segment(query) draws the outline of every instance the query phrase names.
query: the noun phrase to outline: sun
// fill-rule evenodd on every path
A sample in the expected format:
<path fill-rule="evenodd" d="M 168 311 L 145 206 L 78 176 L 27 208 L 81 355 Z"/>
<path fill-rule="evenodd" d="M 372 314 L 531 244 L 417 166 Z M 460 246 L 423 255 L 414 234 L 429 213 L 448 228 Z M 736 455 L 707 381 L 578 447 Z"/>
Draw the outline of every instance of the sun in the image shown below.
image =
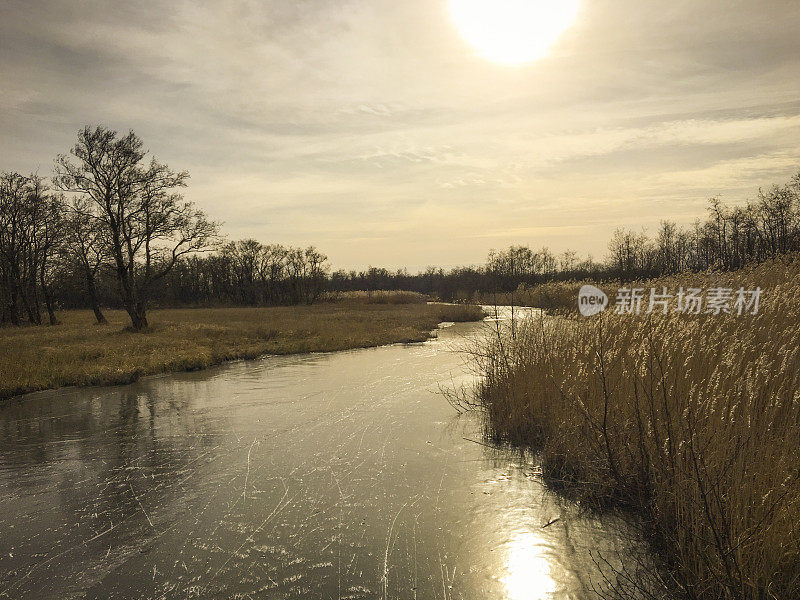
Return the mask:
<path fill-rule="evenodd" d="M 512 64 L 522 64 L 536 60 L 546 55 L 550 47 L 573 22 L 578 11 L 580 0 L 450 0 L 450 10 L 453 20 L 464 38 L 486 58 L 499 63 Z"/>

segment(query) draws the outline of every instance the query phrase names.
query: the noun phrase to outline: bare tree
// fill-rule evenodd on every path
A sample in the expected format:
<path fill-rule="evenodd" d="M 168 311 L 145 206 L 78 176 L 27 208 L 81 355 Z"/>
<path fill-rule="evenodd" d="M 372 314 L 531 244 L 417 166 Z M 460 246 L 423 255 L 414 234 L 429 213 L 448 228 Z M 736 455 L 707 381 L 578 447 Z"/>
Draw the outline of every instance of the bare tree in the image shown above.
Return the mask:
<path fill-rule="evenodd" d="M 306 303 L 311 304 L 317 300 L 323 291 L 327 274 L 327 256 L 318 251 L 315 247 L 310 246 L 304 250 L 304 256 L 306 268 L 306 279 L 307 283 L 306 292 Z"/>
<path fill-rule="evenodd" d="M 613 269 L 617 270 L 621 277 L 632 277 L 636 272 L 645 268 L 647 263 L 646 256 L 648 240 L 646 234 L 639 234 L 619 227 L 614 232 L 608 246 L 610 253 L 610 262 Z"/>
<path fill-rule="evenodd" d="M 71 158 L 61 154 L 57 159 L 54 180 L 58 188 L 90 200 L 91 215 L 104 229 L 108 238 L 123 304 L 130 317 L 133 329 L 139 331 L 148 327 L 146 311 L 153 284 L 169 272 L 181 256 L 210 248 L 216 237 L 219 225 L 208 220 L 204 213 L 173 190 L 187 185 L 188 173 L 174 171 L 153 159 L 146 165 L 142 141 L 132 131 L 122 138 L 116 132 L 102 127 L 86 128 L 79 132 L 77 144 L 71 150 Z"/>
<path fill-rule="evenodd" d="M 287 270 L 286 264 L 288 251 L 284 246 L 276 244 L 272 244 L 264 247 L 260 268 L 263 280 L 267 283 L 266 303 L 279 303 L 282 299 L 282 293 L 280 287 L 282 281 L 286 278 Z"/>
<path fill-rule="evenodd" d="M 2 318 L 18 326 L 21 322 L 20 309 L 24 309 L 30 323 L 36 325 L 42 324 L 41 309 L 41 299 L 45 302 L 51 325 L 57 322 L 50 284 L 62 234 L 63 201 L 60 197 L 52 195 L 43 179 L 37 175 L 23 176 L 18 173 L 5 173 L 0 176 L 0 275 L 2 307 Z"/>
<path fill-rule="evenodd" d="M 31 208 L 33 220 L 32 227 L 33 234 L 31 252 L 33 256 L 34 278 L 38 277 L 38 282 L 48 315 L 50 324 L 54 325 L 58 323 L 55 313 L 55 305 L 51 288 L 51 282 L 58 267 L 58 260 L 63 248 L 64 234 L 65 201 L 63 196 L 50 194 L 49 189 L 42 178 L 33 174 L 29 179 L 29 203 Z"/>
<path fill-rule="evenodd" d="M 4 307 L 3 314 L 5 319 L 16 325 L 21 325 L 20 305 L 24 292 L 22 282 L 21 266 L 24 262 L 24 233 L 26 218 L 26 211 L 24 201 L 26 193 L 27 178 L 17 173 L 3 173 L 0 177 L 0 274 Z"/>
<path fill-rule="evenodd" d="M 562 272 L 569 272 L 573 270 L 578 261 L 578 256 L 576 252 L 571 250 L 567 249 L 559 257 L 559 267 Z"/>
<path fill-rule="evenodd" d="M 100 269 L 107 264 L 110 258 L 108 250 L 109 246 L 105 230 L 98 219 L 93 218 L 90 201 L 84 197 L 75 197 L 69 208 L 69 213 L 65 221 L 65 253 L 69 261 L 73 263 L 84 276 L 88 298 L 98 324 L 108 323 L 101 309 L 98 297 L 96 280 Z"/>

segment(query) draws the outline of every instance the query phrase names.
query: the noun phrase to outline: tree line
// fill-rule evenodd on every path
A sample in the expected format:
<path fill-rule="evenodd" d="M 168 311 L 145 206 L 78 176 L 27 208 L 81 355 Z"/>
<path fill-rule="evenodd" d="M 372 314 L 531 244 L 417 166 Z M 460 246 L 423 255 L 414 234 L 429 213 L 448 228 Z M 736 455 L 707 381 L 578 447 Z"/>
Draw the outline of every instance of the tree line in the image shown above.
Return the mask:
<path fill-rule="evenodd" d="M 490 251 L 484 265 L 445 270 L 433 267 L 413 276 L 404 270 L 393 271 L 374 267 L 361 271 L 336 271 L 330 276 L 329 287 L 337 291 L 403 289 L 436 295 L 443 300 L 468 300 L 482 293 L 515 291 L 519 286 L 531 286 L 553 280 L 591 279 L 598 281 L 617 279 L 627 281 L 683 272 L 737 269 L 749 263 L 763 261 L 780 254 L 800 250 L 800 173 L 787 183 L 760 190 L 756 198 L 741 205 L 728 206 L 718 198 L 708 200 L 707 217 L 687 227 L 681 227 L 671 220 L 663 220 L 652 237 L 645 232 L 621 228 L 615 230 L 608 244 L 608 254 L 599 262 L 590 256 L 582 259 L 571 249 L 558 254 L 545 247 L 536 251 L 525 245 L 513 245 L 505 249 Z"/>
<path fill-rule="evenodd" d="M 680 272 L 713 269 L 730 270 L 783 253 L 800 250 L 800 173 L 787 183 L 760 190 L 755 200 L 730 207 L 717 198 L 709 200 L 707 217 L 686 228 L 663 220 L 654 235 L 618 228 L 608 242 L 608 254 L 600 263 L 568 250 L 557 255 L 547 248 L 535 250 L 521 244 L 490 252 L 484 265 L 446 269 L 431 267 L 420 273 L 374 267 L 358 271 L 330 270 L 326 256 L 313 247 L 301 248 L 262 243 L 252 239 L 226 242 L 219 234 L 219 225 L 181 196 L 190 175 L 174 170 L 149 155 L 136 133 L 121 134 L 103 127 L 85 127 L 68 155 L 58 155 L 50 180 L 36 174 L 0 173 L 0 324 L 29 324 L 56 323 L 58 308 L 92 308 L 98 323 L 104 322 L 103 307 L 123 308 L 129 315 L 133 330 L 146 329 L 148 307 L 241 305 L 246 306 L 311 303 L 318 301 L 325 291 L 406 290 L 433 295 L 444 301 L 467 300 L 495 291 L 506 292 L 552 280 L 583 279 L 639 279 Z"/>
<path fill-rule="evenodd" d="M 787 183 L 760 190 L 756 198 L 738 206 L 728 206 L 717 197 L 708 201 L 708 217 L 703 221 L 698 220 L 690 227 L 680 228 L 672 221 L 662 221 L 654 238 L 630 230 L 616 229 L 610 243 L 606 268 L 612 275 L 627 278 L 712 269 L 733 270 L 752 262 L 759 262 L 780 254 L 800 250 L 800 173 Z"/>
<path fill-rule="evenodd" d="M 160 291 L 159 302 L 164 305 L 242 305 L 247 306 L 311 304 L 318 300 L 325 289 L 328 271 L 327 257 L 312 246 L 306 248 L 288 247 L 277 244 L 263 244 L 253 239 L 225 243 L 217 253 L 206 256 L 195 255 L 179 263 L 166 280 Z"/>

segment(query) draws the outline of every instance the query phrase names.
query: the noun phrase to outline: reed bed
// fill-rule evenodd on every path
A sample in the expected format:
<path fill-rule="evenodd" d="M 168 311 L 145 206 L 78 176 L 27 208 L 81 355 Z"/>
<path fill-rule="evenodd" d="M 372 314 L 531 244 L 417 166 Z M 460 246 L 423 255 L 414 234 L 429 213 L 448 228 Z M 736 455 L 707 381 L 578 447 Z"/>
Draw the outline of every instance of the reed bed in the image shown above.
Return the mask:
<path fill-rule="evenodd" d="M 484 304 L 506 306 L 522 306 L 540 308 L 551 313 L 576 312 L 576 299 L 581 286 L 588 283 L 599 285 L 593 282 L 578 280 L 548 282 L 531 286 L 521 284 L 515 292 L 505 292 L 493 294 L 480 294 L 479 301 Z M 613 283 L 609 284 L 605 283 L 598 286 L 608 293 L 619 286 Z"/>
<path fill-rule="evenodd" d="M 618 315 L 611 312 L 585 319 L 547 319 L 518 328 L 513 339 L 500 334 L 476 353 L 483 376 L 476 396 L 486 411 L 488 433 L 496 440 L 525 445 L 540 451 L 548 479 L 593 506 L 624 505 L 637 511 L 666 563 L 669 586 L 692 599 L 792 599 L 800 597 L 800 296 L 800 259 L 789 257 L 728 274 L 678 275 L 651 283 L 656 287 L 705 287 L 722 284 L 764 289 L 760 310 L 757 315 Z M 636 579 L 624 578 L 628 586 L 636 587 Z"/>
<path fill-rule="evenodd" d="M 411 291 L 379 290 L 375 291 L 327 292 L 324 296 L 323 301 L 341 302 L 343 301 L 348 302 L 370 304 L 404 304 L 425 303 L 432 299 L 421 293 Z"/>
<path fill-rule="evenodd" d="M 486 315 L 483 308 L 477 305 L 465 304 L 433 303 L 428 305 L 434 307 L 439 307 L 442 315 L 447 317 L 443 321 L 455 323 L 458 322 L 470 322 L 482 320 Z"/>

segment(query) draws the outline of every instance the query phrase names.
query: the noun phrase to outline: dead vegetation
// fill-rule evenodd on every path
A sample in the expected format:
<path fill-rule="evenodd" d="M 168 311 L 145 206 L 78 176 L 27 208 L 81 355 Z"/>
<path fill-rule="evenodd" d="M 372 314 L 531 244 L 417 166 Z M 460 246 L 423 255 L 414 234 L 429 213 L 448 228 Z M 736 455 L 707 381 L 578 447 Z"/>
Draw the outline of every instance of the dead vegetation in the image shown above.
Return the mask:
<path fill-rule="evenodd" d="M 379 290 L 372 291 L 354 291 L 326 292 L 323 296 L 323 301 L 331 301 L 338 302 L 343 301 L 367 304 L 404 304 L 425 303 L 432 299 L 424 294 L 412 291 L 392 290 L 387 291 Z"/>
<path fill-rule="evenodd" d="M 0 328 L 0 398 L 37 390 L 72 385 L 126 384 L 143 375 L 173 371 L 201 369 L 227 360 L 257 357 L 266 354 L 285 354 L 332 351 L 382 345 L 392 343 L 425 341 L 437 324 L 444 321 L 479 320 L 483 315 L 478 307 L 425 304 L 377 304 L 342 302 L 307 306 L 252 308 L 176 309 L 152 311 L 152 324 L 145 332 L 134 332 L 126 327 L 127 314 L 122 311 L 107 311 L 108 324 L 98 325 L 91 310 L 62 312 L 61 324 L 48 327 Z"/>
<path fill-rule="evenodd" d="M 587 319 L 543 319 L 517 329 L 515 337 L 498 336 L 476 353 L 483 377 L 476 394 L 486 411 L 488 432 L 494 439 L 533 447 L 541 452 L 547 477 L 585 502 L 596 506 L 625 505 L 639 512 L 667 562 L 669 575 L 689 599 L 786 599 L 800 597 L 800 392 L 800 258 L 793 255 L 732 273 L 675 275 L 646 285 L 671 288 L 719 285 L 764 289 L 758 315 L 615 315 L 612 311 Z M 576 303 L 577 286 L 570 302 Z"/>

